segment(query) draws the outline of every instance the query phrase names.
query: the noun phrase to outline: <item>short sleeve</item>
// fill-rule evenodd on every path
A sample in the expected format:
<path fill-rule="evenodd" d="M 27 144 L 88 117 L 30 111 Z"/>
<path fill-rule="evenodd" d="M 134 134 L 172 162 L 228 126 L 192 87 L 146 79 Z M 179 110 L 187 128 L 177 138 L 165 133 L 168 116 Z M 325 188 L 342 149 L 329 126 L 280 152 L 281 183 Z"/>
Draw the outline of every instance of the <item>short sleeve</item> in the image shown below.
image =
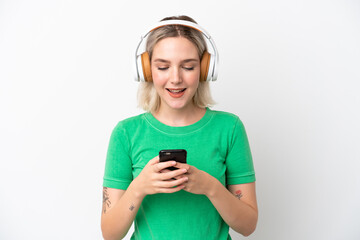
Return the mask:
<path fill-rule="evenodd" d="M 129 156 L 129 142 L 124 128 L 120 121 L 112 132 L 109 143 L 106 158 L 105 171 L 103 181 L 103 186 L 106 187 L 126 190 L 129 185 L 133 179 L 132 174 L 132 164 L 131 159 Z"/>
<path fill-rule="evenodd" d="M 252 157 L 248 140 L 246 132 L 243 124 L 238 117 L 234 126 L 229 150 L 227 154 L 226 161 L 226 168 L 227 166 L 226 175 L 226 184 L 229 185 L 248 183 L 256 181 Z"/>

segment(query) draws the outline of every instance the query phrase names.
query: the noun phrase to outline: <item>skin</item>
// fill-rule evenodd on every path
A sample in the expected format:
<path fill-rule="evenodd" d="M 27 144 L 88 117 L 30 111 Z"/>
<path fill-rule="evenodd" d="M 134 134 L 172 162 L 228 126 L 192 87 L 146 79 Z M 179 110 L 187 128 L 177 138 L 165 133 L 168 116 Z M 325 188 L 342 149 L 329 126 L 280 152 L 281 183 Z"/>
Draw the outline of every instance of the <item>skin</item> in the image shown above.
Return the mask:
<path fill-rule="evenodd" d="M 161 121 L 170 125 L 181 126 L 187 125 L 191 122 L 195 122 L 205 113 L 204 110 L 195 106 L 192 101 L 199 84 L 200 70 L 200 60 L 196 49 L 192 42 L 182 37 L 176 37 L 172 38 L 166 38 L 158 42 L 154 48 L 151 63 L 151 68 L 153 76 L 153 80 L 154 86 L 161 99 L 160 109 L 153 115 Z M 186 89 L 183 96 L 179 98 L 172 97 L 167 89 Z"/>
<path fill-rule="evenodd" d="M 155 113 L 153 113 L 154 117 L 169 126 L 184 126 L 192 124 L 198 121 L 205 114 L 206 110 L 195 106 L 192 101 L 199 84 L 200 70 L 200 59 L 196 48 L 192 42 L 184 38 L 178 37 L 166 38 L 158 42 L 154 48 L 151 63 L 151 68 L 153 76 L 153 80 L 154 86 L 161 99 L 160 109 Z M 167 89 L 186 89 L 183 96 L 179 98 L 175 98 L 171 97 Z"/>
<path fill-rule="evenodd" d="M 202 194 L 207 196 L 227 224 L 236 231 L 247 237 L 256 229 L 258 214 L 255 190 L 255 183 L 223 186 L 217 179 L 191 165 L 178 163 L 171 161 L 160 163 L 157 155 L 148 162 L 137 178 L 133 180 L 127 190 L 104 188 L 103 193 L 103 206 L 101 224 L 104 239 L 122 239 L 128 231 L 145 196 L 160 193 L 171 193 L 183 190 L 195 194 Z M 195 45 L 187 39 L 179 37 L 161 39 L 154 47 L 151 64 L 154 85 L 161 99 L 159 111 L 153 114 L 159 121 L 170 126 L 186 126 L 197 122 L 204 116 L 206 109 L 199 108 L 193 104 L 192 100 L 199 84 L 200 68 L 200 60 Z M 168 89 L 185 91 L 181 94 L 175 96 L 170 94 Z M 175 166 L 178 170 L 170 171 L 164 168 Z"/>

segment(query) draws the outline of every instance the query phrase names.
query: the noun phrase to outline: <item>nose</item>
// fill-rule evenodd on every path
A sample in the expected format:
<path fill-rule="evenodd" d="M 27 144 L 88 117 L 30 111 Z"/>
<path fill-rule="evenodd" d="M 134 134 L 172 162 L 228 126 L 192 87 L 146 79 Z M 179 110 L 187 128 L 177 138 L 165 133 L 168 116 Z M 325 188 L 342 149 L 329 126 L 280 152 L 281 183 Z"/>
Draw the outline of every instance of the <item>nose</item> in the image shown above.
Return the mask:
<path fill-rule="evenodd" d="M 171 83 L 174 84 L 178 84 L 182 82 L 182 80 L 180 70 L 178 67 L 174 67 L 172 72 L 171 79 Z"/>

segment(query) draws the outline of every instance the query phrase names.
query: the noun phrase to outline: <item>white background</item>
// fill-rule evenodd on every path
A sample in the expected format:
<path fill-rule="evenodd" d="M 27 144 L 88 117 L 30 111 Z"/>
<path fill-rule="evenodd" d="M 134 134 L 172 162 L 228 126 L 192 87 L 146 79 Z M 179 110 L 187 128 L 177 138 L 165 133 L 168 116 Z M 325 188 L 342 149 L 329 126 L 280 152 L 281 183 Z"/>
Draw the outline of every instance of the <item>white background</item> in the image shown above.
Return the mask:
<path fill-rule="evenodd" d="M 236 113 L 245 124 L 251 146 L 257 177 L 257 195 L 260 215 L 256 232 L 247 239 L 256 240 L 333 240 L 338 239 L 353 240 L 360 239 L 360 193 L 359 114 L 360 66 L 360 2 L 355 0 L 253 1 L 112 1 L 40 1 L 0 0 L 0 177 L 0 239 L 101 239 L 100 220 L 102 201 L 102 179 L 107 147 L 111 131 L 118 121 L 142 112 L 136 105 L 137 83 L 133 81 L 132 63 L 135 48 L 146 27 L 167 16 L 185 14 L 195 18 L 213 37 L 219 50 L 221 63 L 218 81 L 211 84 L 214 98 L 219 103 L 213 108 Z M 233 239 L 243 239 L 242 235 L 232 232 Z"/>

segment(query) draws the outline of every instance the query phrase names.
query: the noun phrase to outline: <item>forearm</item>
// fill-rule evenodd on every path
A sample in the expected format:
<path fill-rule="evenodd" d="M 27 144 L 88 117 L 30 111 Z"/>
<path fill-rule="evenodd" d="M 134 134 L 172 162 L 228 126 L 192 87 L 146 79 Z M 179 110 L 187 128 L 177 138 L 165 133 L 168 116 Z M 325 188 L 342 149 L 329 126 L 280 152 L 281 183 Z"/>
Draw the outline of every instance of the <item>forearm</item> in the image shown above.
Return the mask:
<path fill-rule="evenodd" d="M 107 240 L 115 240 L 122 239 L 127 233 L 132 224 L 140 206 L 144 197 L 139 194 L 136 190 L 136 183 L 134 180 L 129 186 L 125 192 L 116 204 L 110 208 L 105 211 L 107 212 L 102 214 L 101 223 L 101 227 L 104 239 Z"/>
<path fill-rule="evenodd" d="M 209 190 L 207 196 L 219 213 L 226 223 L 233 229 L 237 232 L 245 236 L 249 235 L 255 230 L 258 216 L 257 212 L 254 208 L 237 198 L 216 179 L 212 177 Z"/>

